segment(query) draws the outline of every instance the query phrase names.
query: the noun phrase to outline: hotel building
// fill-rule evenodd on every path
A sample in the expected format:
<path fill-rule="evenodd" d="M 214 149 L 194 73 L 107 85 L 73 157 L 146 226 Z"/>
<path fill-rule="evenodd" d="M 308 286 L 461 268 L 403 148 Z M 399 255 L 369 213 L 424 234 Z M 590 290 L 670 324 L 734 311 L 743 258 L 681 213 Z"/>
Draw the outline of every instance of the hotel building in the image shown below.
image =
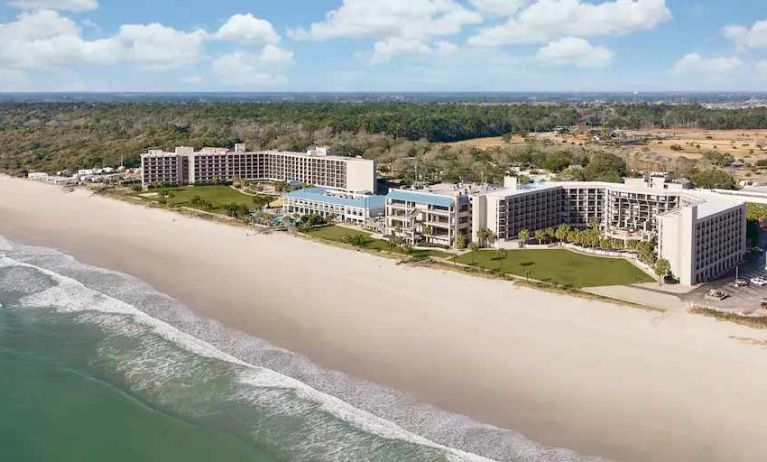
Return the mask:
<path fill-rule="evenodd" d="M 598 226 L 603 234 L 612 238 L 627 240 L 657 240 L 659 256 L 670 262 L 672 272 L 683 284 L 690 285 L 716 278 L 730 270 L 741 261 L 746 251 L 746 232 L 745 201 L 715 193 L 685 189 L 684 185 L 646 179 L 629 179 L 625 184 L 591 182 L 558 182 L 519 186 L 512 184 L 505 189 L 475 196 L 473 200 L 472 225 L 472 237 L 476 242 L 479 230 L 489 228 L 497 238 L 496 245 L 502 246 L 509 241 L 516 240 L 521 230 L 534 231 L 563 224 L 582 228 L 592 224 Z"/>
<path fill-rule="evenodd" d="M 386 218 L 385 235 L 402 237 L 409 245 L 422 244 L 455 247 L 458 236 L 463 235 L 469 242 L 471 233 L 471 221 L 472 217 L 471 204 L 472 195 L 487 191 L 487 187 L 471 185 L 437 184 L 420 190 L 392 189 L 386 197 Z"/>
<path fill-rule="evenodd" d="M 357 225 L 363 225 L 373 218 L 383 217 L 385 210 L 385 196 L 380 196 L 345 192 L 320 188 L 307 188 L 283 194 L 283 213 L 290 215 L 298 215 L 317 214 L 323 217 L 335 217 L 336 220 Z"/>
<path fill-rule="evenodd" d="M 376 192 L 376 166 L 374 161 L 357 158 L 351 158 L 328 155 L 326 148 L 316 148 L 304 153 L 269 151 L 247 151 L 244 144 L 237 144 L 233 151 L 226 148 L 203 148 L 199 152 L 189 147 L 177 147 L 174 152 L 151 150 L 141 156 L 142 164 L 142 184 L 145 188 L 155 184 L 185 185 L 190 184 L 211 184 L 220 181 L 229 181 L 239 178 L 252 181 L 262 180 L 285 181 L 296 181 L 320 187 L 356 192 Z"/>

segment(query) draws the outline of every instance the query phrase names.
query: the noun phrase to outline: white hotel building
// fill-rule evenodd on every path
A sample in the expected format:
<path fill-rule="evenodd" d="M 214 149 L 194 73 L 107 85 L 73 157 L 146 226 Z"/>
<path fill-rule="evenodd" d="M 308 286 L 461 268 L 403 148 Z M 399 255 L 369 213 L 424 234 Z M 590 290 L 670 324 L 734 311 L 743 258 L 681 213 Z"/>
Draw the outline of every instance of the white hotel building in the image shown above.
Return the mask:
<path fill-rule="evenodd" d="M 517 186 L 511 182 L 506 189 L 473 196 L 472 235 L 475 241 L 480 228 L 489 228 L 497 237 L 496 245 L 502 246 L 509 241 L 516 240 L 521 229 L 531 231 L 567 224 L 574 227 L 585 227 L 595 222 L 603 234 L 612 238 L 628 240 L 657 240 L 659 256 L 668 260 L 673 274 L 686 286 L 713 279 L 727 272 L 740 262 L 746 252 L 746 221 L 744 200 L 711 192 L 685 189 L 680 185 L 647 178 L 643 179 L 628 179 L 625 184 L 590 182 L 554 182 L 535 185 Z"/>
<path fill-rule="evenodd" d="M 187 185 L 192 184 L 210 184 L 219 181 L 229 181 L 239 178 L 252 181 L 261 180 L 288 181 L 296 181 L 321 187 L 354 192 L 376 192 L 376 166 L 374 161 L 369 160 L 328 155 L 326 148 L 315 148 L 305 153 L 270 151 L 248 151 L 244 144 L 236 144 L 234 150 L 223 148 L 206 148 L 196 151 L 190 147 L 177 147 L 174 152 L 151 150 L 141 156 L 142 166 L 142 185 L 146 187 L 157 184 Z"/>

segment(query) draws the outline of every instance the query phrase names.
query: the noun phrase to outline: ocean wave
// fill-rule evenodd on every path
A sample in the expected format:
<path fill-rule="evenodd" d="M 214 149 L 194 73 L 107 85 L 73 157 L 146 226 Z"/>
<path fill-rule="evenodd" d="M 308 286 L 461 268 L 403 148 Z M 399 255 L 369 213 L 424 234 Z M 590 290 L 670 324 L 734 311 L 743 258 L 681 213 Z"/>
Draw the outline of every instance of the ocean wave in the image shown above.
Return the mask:
<path fill-rule="evenodd" d="M 48 274 L 57 281 L 57 285 L 23 298 L 23 304 L 28 308 L 53 306 L 65 312 L 78 313 L 85 321 L 142 338 L 145 353 L 140 357 L 121 356 L 121 352 L 105 347 L 101 353 L 106 357 L 114 356 L 116 365 L 134 385 L 146 390 L 161 389 L 169 380 L 204 369 L 193 367 L 204 359 L 224 362 L 238 370 L 232 379 L 238 384 L 228 397 L 234 401 L 245 401 L 263 408 L 280 404 L 274 412 L 283 417 L 291 412 L 308 412 L 306 403 L 312 403 L 311 412 L 327 413 L 357 429 L 380 438 L 417 445 L 442 454 L 441 458 L 452 460 L 545 461 L 580 461 L 600 459 L 581 456 L 569 450 L 538 445 L 516 432 L 478 423 L 464 416 L 447 412 L 419 402 L 409 395 L 369 382 L 353 379 L 340 372 L 323 369 L 301 356 L 197 315 L 182 304 L 128 275 L 82 264 L 68 256 L 48 249 L 22 247 L 10 258 L 0 259 L 0 265 L 26 265 Z M 328 443 L 337 445 L 336 450 L 312 460 L 354 460 L 355 448 L 343 445 L 343 435 L 325 435 Z M 125 322 L 125 317 L 133 319 L 167 341 L 195 355 L 177 358 L 166 347 L 143 336 L 141 327 Z M 206 379 L 211 382 L 216 373 L 224 375 L 229 371 L 222 369 L 208 377 L 184 377 L 190 381 Z M 335 423 L 322 420 L 321 426 L 335 428 Z M 302 441 L 295 444 L 310 444 Z"/>
<path fill-rule="evenodd" d="M 5 257 L 0 258 L 0 267 L 17 266 L 33 268 L 54 279 L 58 285 L 24 297 L 18 303 L 23 308 L 52 308 L 64 312 L 97 312 L 110 314 L 129 315 L 136 321 L 151 329 L 156 334 L 198 356 L 227 362 L 249 370 L 239 378 L 241 383 L 259 387 L 288 389 L 297 393 L 300 397 L 320 403 L 321 409 L 340 419 L 356 426 L 362 430 L 384 438 L 400 440 L 445 451 L 450 460 L 485 461 L 490 459 L 437 444 L 425 438 L 402 429 L 396 424 L 354 407 L 337 398 L 314 389 L 299 381 L 271 370 L 246 363 L 200 340 L 177 329 L 161 320 L 154 318 L 126 303 L 86 287 L 78 281 L 54 272 Z M 152 367 L 154 371 L 162 368 Z"/>

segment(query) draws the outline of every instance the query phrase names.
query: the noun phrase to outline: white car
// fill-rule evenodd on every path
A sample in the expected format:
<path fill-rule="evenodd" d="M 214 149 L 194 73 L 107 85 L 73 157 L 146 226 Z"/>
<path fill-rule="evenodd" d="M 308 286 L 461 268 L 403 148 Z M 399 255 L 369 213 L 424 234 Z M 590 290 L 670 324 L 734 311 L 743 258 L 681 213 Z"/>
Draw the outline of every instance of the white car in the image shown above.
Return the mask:
<path fill-rule="evenodd" d="M 751 279 L 750 278 L 750 283 L 754 285 L 759 287 L 767 285 L 767 279 L 766 279 L 762 277 L 755 277 Z"/>

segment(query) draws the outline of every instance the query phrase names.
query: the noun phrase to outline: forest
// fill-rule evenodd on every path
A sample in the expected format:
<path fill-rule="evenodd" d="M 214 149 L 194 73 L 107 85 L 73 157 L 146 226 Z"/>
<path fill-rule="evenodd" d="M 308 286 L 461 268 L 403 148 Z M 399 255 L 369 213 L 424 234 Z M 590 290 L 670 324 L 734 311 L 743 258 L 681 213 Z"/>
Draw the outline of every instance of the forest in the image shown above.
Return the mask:
<path fill-rule="evenodd" d="M 122 160 L 126 166 L 138 166 L 142 152 L 150 148 L 172 149 L 176 145 L 205 146 L 229 146 L 243 141 L 253 148 L 269 148 L 301 151 L 313 145 L 330 145 L 336 155 L 372 157 L 395 177 L 406 177 L 415 168 L 404 160 L 423 157 L 421 172 L 444 179 L 486 179 L 498 176 L 509 159 L 521 156 L 544 156 L 558 167 L 573 159 L 591 158 L 593 153 L 575 147 L 569 151 L 553 153 L 544 150 L 502 153 L 482 153 L 470 148 L 453 148 L 440 143 L 484 137 L 545 131 L 560 127 L 578 126 L 628 129 L 690 127 L 712 129 L 746 129 L 767 128 L 767 108 L 737 109 L 707 109 L 699 105 L 501 104 L 334 102 L 255 103 L 0 103 L 0 171 L 15 174 L 36 170 L 52 171 L 118 164 Z M 588 160 L 577 162 L 585 166 Z"/>

